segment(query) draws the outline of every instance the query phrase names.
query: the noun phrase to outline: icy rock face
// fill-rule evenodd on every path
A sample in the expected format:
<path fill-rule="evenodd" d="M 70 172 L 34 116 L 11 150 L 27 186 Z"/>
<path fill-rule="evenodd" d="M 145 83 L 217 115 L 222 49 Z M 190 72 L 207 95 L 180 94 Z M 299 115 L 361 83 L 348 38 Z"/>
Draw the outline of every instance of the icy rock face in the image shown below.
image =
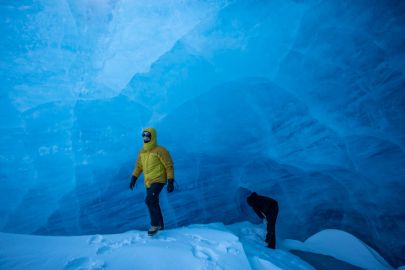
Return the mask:
<path fill-rule="evenodd" d="M 161 202 L 168 227 L 219 221 L 230 223 L 246 219 L 247 215 L 238 208 L 237 187 L 243 186 L 277 199 L 281 205 L 277 232 L 283 237 L 304 239 L 325 228 L 338 228 L 350 232 L 378 251 L 393 265 L 404 264 L 405 214 L 405 166 L 404 19 L 405 9 L 403 1 L 250 1 L 188 1 L 180 6 L 174 1 L 150 1 L 146 5 L 132 1 L 43 1 L 5 2 L 1 4 L 1 51 L 0 73 L 3 80 L 0 95 L 0 224 L 2 231 L 47 234 L 107 233 L 147 228 L 148 216 L 144 202 L 144 189 L 140 180 L 132 193 L 128 191 L 129 179 L 141 141 L 141 128 L 150 125 L 157 127 L 160 143 L 171 151 L 175 164 L 178 187 L 174 194 L 162 193 Z"/>
<path fill-rule="evenodd" d="M 110 179 L 120 179 L 120 174 L 123 167 L 132 167 L 132 162 L 128 163 L 128 158 L 133 152 L 129 146 L 135 142 L 135 134 L 140 132 L 142 125 L 150 116 L 150 112 L 146 109 L 124 97 L 121 96 L 107 100 L 79 101 L 74 104 L 62 104 L 55 102 L 42 105 L 22 113 L 20 121 L 24 123 L 24 127 L 14 129 L 14 134 L 4 134 L 5 142 L 10 144 L 8 159 L 3 158 L 1 167 L 2 179 L 11 181 L 2 181 L 2 192 L 8 196 L 1 196 L 2 208 L 2 214 L 11 214 L 6 218 L 2 218 L 4 231 L 27 232 L 36 231 L 42 233 L 77 233 L 88 227 L 85 221 L 101 211 L 108 211 L 112 208 L 102 210 L 106 206 L 98 205 L 94 201 L 100 202 L 98 198 L 109 185 L 110 181 L 118 184 Z M 125 173 L 125 184 L 119 188 L 127 187 L 127 173 Z M 81 208 L 90 210 L 91 214 L 86 215 Z M 49 222 L 53 225 L 39 229 Z M 13 166 L 14 162 L 18 162 L 18 167 Z M 18 143 L 12 143 L 18 137 Z M 118 166 L 111 166 L 112 162 Z"/>

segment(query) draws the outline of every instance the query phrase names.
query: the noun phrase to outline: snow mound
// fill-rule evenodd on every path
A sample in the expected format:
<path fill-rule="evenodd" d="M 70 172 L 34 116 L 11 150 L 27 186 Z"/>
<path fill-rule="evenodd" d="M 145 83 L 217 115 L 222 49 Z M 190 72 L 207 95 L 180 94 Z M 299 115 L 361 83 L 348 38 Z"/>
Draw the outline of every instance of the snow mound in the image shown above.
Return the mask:
<path fill-rule="evenodd" d="M 282 245 L 288 249 L 306 251 L 331 256 L 337 259 L 365 269 L 379 269 L 384 270 L 389 269 L 393 269 L 376 251 L 354 236 L 344 231 L 333 229 L 326 229 L 308 238 L 306 241 L 302 242 L 295 240 L 284 240 Z"/>

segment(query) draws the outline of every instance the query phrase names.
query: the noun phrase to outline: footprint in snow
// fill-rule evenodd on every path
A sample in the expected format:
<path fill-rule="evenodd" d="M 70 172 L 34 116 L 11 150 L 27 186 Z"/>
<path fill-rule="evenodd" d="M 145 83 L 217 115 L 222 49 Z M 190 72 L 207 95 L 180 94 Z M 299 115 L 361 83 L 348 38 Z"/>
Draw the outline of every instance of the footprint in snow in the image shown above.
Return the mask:
<path fill-rule="evenodd" d="M 234 255 L 238 255 L 240 252 L 239 250 L 233 247 L 228 247 L 226 250 L 228 254 Z"/>
<path fill-rule="evenodd" d="M 200 244 L 212 246 L 214 245 L 218 245 L 218 243 L 214 241 L 211 241 L 207 239 L 200 237 L 202 236 L 192 234 L 188 234 L 187 236 L 191 236 L 192 240 L 195 244 Z"/>
<path fill-rule="evenodd" d="M 206 247 L 198 246 L 198 245 L 193 247 L 193 255 L 197 258 L 210 261 L 214 261 L 218 259 L 218 255 L 211 249 Z"/>
<path fill-rule="evenodd" d="M 149 239 L 147 238 L 148 236 L 141 234 L 138 233 L 136 234 L 130 238 L 130 240 L 132 244 L 141 243 L 146 243 Z"/>
<path fill-rule="evenodd" d="M 172 242 L 176 241 L 176 238 L 164 236 L 159 236 L 155 239 L 163 242 Z"/>
<path fill-rule="evenodd" d="M 212 250 L 198 246 L 193 247 L 193 256 L 197 258 L 204 261 L 204 266 L 203 270 L 224 270 L 224 268 L 217 263 L 216 260 L 218 259 L 217 257 Z"/>
<path fill-rule="evenodd" d="M 89 238 L 91 239 L 88 240 L 88 244 L 91 245 L 98 245 L 106 242 L 106 240 L 102 237 L 104 236 L 99 235 L 95 235 Z"/>
<path fill-rule="evenodd" d="M 96 252 L 97 255 L 101 255 L 106 253 L 110 251 L 112 251 L 111 247 L 107 246 L 103 246 L 99 248 L 98 248 Z"/>
<path fill-rule="evenodd" d="M 212 260 L 211 256 L 210 256 L 209 252 L 208 252 L 200 247 L 199 246 L 195 246 L 197 247 L 194 247 L 193 252 L 194 257 L 205 260 Z"/>
<path fill-rule="evenodd" d="M 147 239 L 137 234 L 131 238 L 125 239 L 118 241 L 112 241 L 112 242 L 105 239 L 101 239 L 97 238 L 90 241 L 92 243 L 97 243 L 96 246 L 98 246 L 96 253 L 97 255 L 101 255 L 115 250 L 126 246 L 140 244 L 145 244 Z M 165 239 L 167 238 L 161 240 L 166 241 L 170 242 L 174 240 L 170 239 Z"/>
<path fill-rule="evenodd" d="M 101 270 L 105 269 L 106 265 L 106 263 L 102 261 L 97 260 L 95 261 L 92 260 L 87 257 L 79 257 L 70 260 L 66 263 L 63 269 L 64 270 Z"/>

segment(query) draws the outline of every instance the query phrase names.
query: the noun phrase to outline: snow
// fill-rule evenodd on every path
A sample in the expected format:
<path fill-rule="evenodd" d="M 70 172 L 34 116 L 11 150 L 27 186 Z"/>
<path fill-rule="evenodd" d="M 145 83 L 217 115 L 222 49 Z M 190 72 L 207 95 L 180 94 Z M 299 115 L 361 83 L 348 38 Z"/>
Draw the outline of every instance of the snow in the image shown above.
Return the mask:
<path fill-rule="evenodd" d="M 122 234 L 108 235 L 74 236 L 70 237 L 19 235 L 2 233 L 0 237 L 1 241 L 0 252 L 0 269 L 62 269 L 66 270 L 81 269 L 95 270 L 100 269 L 213 269 L 251 269 L 242 245 L 237 236 L 233 235 L 223 224 L 211 224 L 209 225 L 196 225 L 170 230 L 161 231 L 155 236 L 151 238 L 143 231 L 130 231 Z"/>
<path fill-rule="evenodd" d="M 328 254 L 348 263 L 359 266 L 365 269 L 392 269 L 378 254 L 362 242 L 346 232 L 337 230 L 329 230 L 320 232 L 309 238 L 304 243 L 294 240 L 284 240 L 279 249 L 273 250 L 267 248 L 264 244 L 265 226 L 243 222 L 225 226 L 220 223 L 191 225 L 186 227 L 161 231 L 153 237 L 149 237 L 145 231 L 130 231 L 120 234 L 72 236 L 40 236 L 0 233 L 0 269 L 16 270 L 23 269 L 60 269 L 67 270 L 136 269 L 140 270 L 165 269 L 191 269 L 268 270 L 288 269 L 295 270 L 311 270 L 315 269 L 308 263 L 289 252 L 288 248 L 307 250 L 321 254 Z"/>
<path fill-rule="evenodd" d="M 327 229 L 329 230 L 324 230 L 310 237 L 303 242 L 292 240 L 284 240 L 283 246 L 292 249 L 313 252 L 334 257 L 340 260 L 347 262 L 365 269 L 393 269 L 376 251 L 363 242 L 347 232 L 333 229 Z"/>
<path fill-rule="evenodd" d="M 2 0 L 0 9 L 0 231 L 6 233 L 65 235 L 115 234 L 135 229 L 144 231 L 149 225 L 142 184 L 130 192 L 128 186 L 137 153 L 142 144 L 140 136 L 143 127 L 152 126 L 157 128 L 160 143 L 171 152 L 174 162 L 177 187 L 173 194 L 161 193 L 161 202 L 167 228 L 172 229 L 192 224 L 220 222 L 230 224 L 246 220 L 250 214 L 240 208 L 237 190 L 240 185 L 279 201 L 278 236 L 282 239 L 305 239 L 323 230 L 332 228 L 347 231 L 380 254 L 392 266 L 404 265 L 405 227 L 405 86 L 404 27 L 405 1 L 253 0 L 159 0 L 143 1 L 121 0 L 28 0 L 20 1 Z M 250 264 L 266 267 L 290 267 L 267 258 L 279 252 L 262 254 L 250 245 L 245 250 Z"/>

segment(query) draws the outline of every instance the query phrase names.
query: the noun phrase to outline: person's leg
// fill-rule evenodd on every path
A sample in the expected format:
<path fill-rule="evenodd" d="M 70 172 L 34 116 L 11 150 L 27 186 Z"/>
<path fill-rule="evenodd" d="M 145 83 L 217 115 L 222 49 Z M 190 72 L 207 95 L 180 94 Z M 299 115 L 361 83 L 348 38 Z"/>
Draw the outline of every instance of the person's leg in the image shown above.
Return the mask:
<path fill-rule="evenodd" d="M 271 213 L 268 213 L 267 217 L 268 217 L 267 229 L 267 233 L 265 242 L 268 243 L 268 247 L 274 249 L 275 249 L 276 245 L 276 240 L 275 229 L 276 221 L 278 214 L 278 205 L 275 205 L 272 209 Z"/>
<path fill-rule="evenodd" d="M 159 183 L 153 183 L 150 188 L 147 189 L 147 195 L 145 201 L 146 204 L 149 210 L 150 217 L 151 221 L 151 226 L 161 226 L 161 223 L 163 223 L 163 219 L 161 211 L 159 204 L 159 195 L 164 185 L 165 184 Z"/>
<path fill-rule="evenodd" d="M 162 212 L 160 206 L 160 204 L 158 204 L 158 210 L 159 218 L 159 222 L 160 230 L 163 230 L 164 228 L 164 224 Z"/>
<path fill-rule="evenodd" d="M 276 244 L 275 241 L 275 222 L 274 224 L 273 220 L 269 220 L 267 224 L 267 233 L 265 242 L 269 245 L 266 245 L 270 248 L 275 249 Z"/>

